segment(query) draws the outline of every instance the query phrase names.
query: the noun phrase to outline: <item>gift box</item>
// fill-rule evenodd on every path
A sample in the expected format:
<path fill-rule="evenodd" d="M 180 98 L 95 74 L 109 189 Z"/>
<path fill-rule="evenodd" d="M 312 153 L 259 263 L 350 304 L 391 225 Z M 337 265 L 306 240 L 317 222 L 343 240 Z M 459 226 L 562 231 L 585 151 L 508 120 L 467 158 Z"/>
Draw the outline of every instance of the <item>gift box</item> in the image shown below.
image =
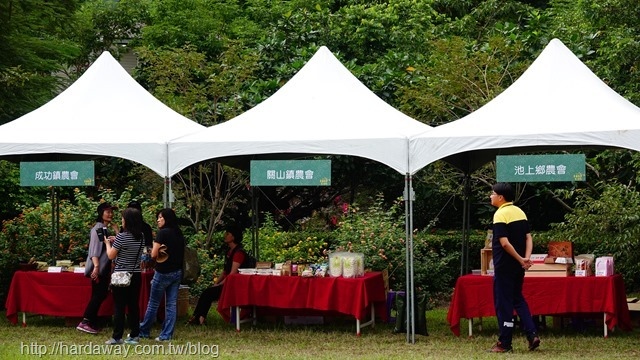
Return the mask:
<path fill-rule="evenodd" d="M 595 273 L 596 276 L 610 276 L 614 274 L 614 261 L 613 257 L 609 256 L 601 257 L 596 258 L 595 267 L 596 270 Z"/>
<path fill-rule="evenodd" d="M 572 242 L 568 241 L 552 241 L 548 243 L 548 253 L 549 257 L 558 258 L 556 257 L 573 258 L 573 246 Z"/>
<path fill-rule="evenodd" d="M 593 264 L 595 258 L 593 254 L 580 254 L 575 257 L 575 277 L 585 277 L 594 275 L 593 270 Z"/>
<path fill-rule="evenodd" d="M 543 263 L 534 263 L 525 273 L 525 277 L 565 277 L 570 275 L 571 264 Z"/>

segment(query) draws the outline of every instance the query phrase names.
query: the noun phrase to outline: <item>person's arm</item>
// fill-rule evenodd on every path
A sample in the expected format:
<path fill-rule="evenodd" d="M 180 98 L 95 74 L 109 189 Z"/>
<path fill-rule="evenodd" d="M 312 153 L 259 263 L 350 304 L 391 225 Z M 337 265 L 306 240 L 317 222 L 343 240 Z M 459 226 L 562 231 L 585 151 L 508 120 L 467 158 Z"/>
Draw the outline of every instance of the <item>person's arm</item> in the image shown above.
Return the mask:
<path fill-rule="evenodd" d="M 97 229 L 95 226 L 91 229 L 90 236 L 90 243 L 88 251 L 88 254 L 93 265 L 93 269 L 89 277 L 94 280 L 98 278 L 99 272 L 99 256 L 101 249 L 102 245 L 97 234 Z"/>
<path fill-rule="evenodd" d="M 154 241 L 153 244 L 153 246 L 151 252 L 151 256 L 153 259 L 157 259 L 159 252 L 159 250 L 162 244 L 159 243 Z"/>
<path fill-rule="evenodd" d="M 532 236 L 529 232 L 526 235 L 526 245 L 525 256 L 524 260 L 526 265 L 525 269 L 528 269 L 533 263 L 530 258 L 531 258 L 531 254 L 533 249 L 533 243 Z"/>
<path fill-rule="evenodd" d="M 528 269 L 530 266 L 530 260 L 529 260 L 531 249 L 528 248 L 529 245 L 527 245 L 528 254 L 527 258 L 523 258 L 523 257 L 519 255 L 515 249 L 509 241 L 507 237 L 500 237 L 499 240 L 502 247 L 508 254 L 514 258 L 520 263 L 523 268 Z"/>
<path fill-rule="evenodd" d="M 233 261 L 231 269 L 230 274 L 236 274 L 240 272 L 238 270 L 241 264 L 241 262 L 239 262 Z"/>
<path fill-rule="evenodd" d="M 91 260 L 93 264 L 93 269 L 90 275 L 90 277 L 92 280 L 96 280 L 98 278 L 99 274 L 99 258 L 94 256 L 95 257 L 91 257 Z"/>
<path fill-rule="evenodd" d="M 224 272 L 216 279 L 215 279 L 213 287 L 214 286 L 219 286 L 223 284 L 225 279 L 226 279 L 227 274 Z"/>
<path fill-rule="evenodd" d="M 233 261 L 231 269 L 230 274 L 236 274 L 240 272 L 238 270 L 241 264 L 240 262 Z M 218 278 L 216 284 L 215 282 L 214 286 L 218 286 L 223 284 L 229 274 L 223 272 L 223 274 Z"/>
<path fill-rule="evenodd" d="M 108 258 L 112 260 L 116 258 L 118 253 L 118 249 L 112 246 L 112 241 L 110 236 L 109 238 L 105 238 L 104 243 L 105 241 L 107 253 Z M 116 239 L 117 241 L 117 236 Z"/>

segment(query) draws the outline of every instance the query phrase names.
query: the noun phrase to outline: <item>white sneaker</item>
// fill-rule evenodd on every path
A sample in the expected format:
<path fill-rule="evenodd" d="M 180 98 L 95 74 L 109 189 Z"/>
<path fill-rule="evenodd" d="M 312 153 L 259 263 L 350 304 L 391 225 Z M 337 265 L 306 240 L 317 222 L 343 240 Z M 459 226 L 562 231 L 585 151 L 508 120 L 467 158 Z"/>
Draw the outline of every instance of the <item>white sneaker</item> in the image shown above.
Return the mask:
<path fill-rule="evenodd" d="M 139 337 L 132 337 L 128 336 L 124 341 L 125 344 L 129 344 L 134 345 L 139 343 Z"/>
<path fill-rule="evenodd" d="M 123 344 L 123 340 L 121 339 L 115 340 L 113 337 L 105 342 L 106 345 L 114 345 Z"/>

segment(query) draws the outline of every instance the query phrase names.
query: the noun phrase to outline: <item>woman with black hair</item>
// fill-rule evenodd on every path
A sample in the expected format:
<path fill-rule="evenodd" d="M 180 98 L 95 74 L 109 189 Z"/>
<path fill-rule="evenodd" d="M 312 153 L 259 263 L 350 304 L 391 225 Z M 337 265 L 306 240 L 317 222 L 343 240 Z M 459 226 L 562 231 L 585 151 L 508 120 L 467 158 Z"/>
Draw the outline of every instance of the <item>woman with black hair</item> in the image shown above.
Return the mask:
<path fill-rule="evenodd" d="M 123 344 L 125 312 L 128 312 L 128 324 L 131 331 L 124 343 L 136 345 L 139 341 L 139 299 L 141 284 L 140 256 L 144 245 L 144 238 L 142 225 L 143 221 L 141 212 L 134 208 L 126 208 L 122 215 L 122 227 L 123 231 L 118 234 L 112 244 L 110 239 L 105 239 L 106 248 L 109 259 L 114 260 L 115 265 L 114 272 L 128 272 L 132 273 L 130 284 L 126 286 L 111 286 L 115 305 L 113 336 L 105 343 L 109 345 Z"/>
<path fill-rule="evenodd" d="M 246 254 L 242 248 L 242 230 L 234 226 L 230 226 L 225 229 L 225 234 L 223 239 L 228 248 L 225 258 L 224 269 L 223 273 L 218 277 L 213 286 L 208 288 L 203 291 L 194 310 L 193 315 L 188 322 L 188 324 L 195 325 L 202 325 L 206 322 L 206 318 L 213 302 L 219 300 L 224 284 L 225 280 L 228 275 L 238 273 L 238 270 L 245 260 Z"/>
<path fill-rule="evenodd" d="M 151 327 L 155 321 L 161 300 L 165 297 L 165 315 L 161 332 L 155 340 L 160 341 L 172 340 L 177 316 L 177 299 L 182 273 L 182 269 L 184 258 L 185 239 L 178 225 L 178 218 L 171 208 L 161 209 L 157 216 L 158 230 L 151 253 L 152 258 L 157 260 L 154 276 L 151 283 L 150 297 L 144 319 L 140 325 L 140 337 L 149 338 Z M 161 248 L 165 251 L 166 257 L 162 259 L 158 257 Z"/>
<path fill-rule="evenodd" d="M 100 331 L 96 323 L 100 306 L 107 297 L 110 280 L 111 266 L 111 261 L 107 256 L 104 240 L 110 238 L 113 240 L 119 229 L 116 223 L 112 222 L 114 206 L 106 202 L 98 205 L 96 222 L 90 231 L 90 241 L 88 249 L 88 255 L 85 267 L 85 276 L 91 279 L 91 297 L 83 315 L 83 319 L 76 327 L 77 330 L 92 334 L 96 334 Z M 111 227 L 112 234 L 110 237 L 108 227 Z"/>

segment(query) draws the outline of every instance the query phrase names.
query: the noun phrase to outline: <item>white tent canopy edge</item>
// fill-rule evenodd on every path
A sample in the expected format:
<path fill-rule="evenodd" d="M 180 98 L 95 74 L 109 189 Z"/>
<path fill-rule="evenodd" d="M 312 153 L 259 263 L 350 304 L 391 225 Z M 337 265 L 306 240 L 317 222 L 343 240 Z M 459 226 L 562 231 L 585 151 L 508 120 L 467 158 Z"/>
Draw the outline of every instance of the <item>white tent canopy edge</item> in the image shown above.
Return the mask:
<path fill-rule="evenodd" d="M 640 109 L 610 88 L 585 65 L 558 39 L 553 39 L 524 73 L 506 90 L 479 109 L 460 119 L 437 127 L 410 138 L 410 173 L 414 174 L 428 164 L 455 154 L 467 153 L 472 158 L 475 151 L 493 149 L 496 155 L 506 148 L 519 148 L 523 151 L 535 151 L 536 147 L 556 147 L 560 149 L 572 146 L 600 146 L 624 148 L 640 151 Z"/>
<path fill-rule="evenodd" d="M 380 99 L 355 77 L 326 47 L 322 46 L 299 72 L 294 75 L 284 86 L 266 100 L 240 115 L 221 124 L 212 126 L 202 131 L 172 140 L 169 144 L 170 176 L 188 166 L 207 159 L 260 154 L 329 154 L 359 156 L 380 162 L 403 174 L 408 172 L 408 140 L 410 136 L 432 128 L 407 116 Z"/>
<path fill-rule="evenodd" d="M 155 98 L 131 77 L 109 52 L 103 52 L 83 75 L 51 101 L 15 120 L 0 126 L 0 156 L 17 155 L 52 154 L 92 155 L 117 157 L 133 161 L 144 165 L 163 177 L 168 177 L 168 141 L 174 138 L 201 130 L 205 127 L 179 114 Z"/>

